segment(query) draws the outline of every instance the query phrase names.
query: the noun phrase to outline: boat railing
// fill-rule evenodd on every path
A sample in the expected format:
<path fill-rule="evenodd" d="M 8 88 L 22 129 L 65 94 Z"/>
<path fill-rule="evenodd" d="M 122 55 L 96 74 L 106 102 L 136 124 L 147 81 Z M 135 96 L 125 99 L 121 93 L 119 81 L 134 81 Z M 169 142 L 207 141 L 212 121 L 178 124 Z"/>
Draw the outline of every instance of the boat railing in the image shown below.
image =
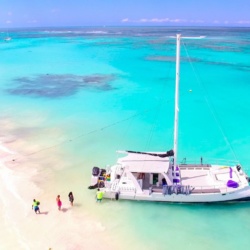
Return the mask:
<path fill-rule="evenodd" d="M 172 185 L 166 186 L 168 185 L 162 186 L 152 186 L 150 189 L 150 193 L 162 193 L 163 195 L 182 194 L 188 195 L 191 194 L 203 194 L 216 193 L 220 193 L 222 194 L 232 192 L 237 190 L 241 188 L 243 184 L 239 183 L 239 185 L 237 188 L 233 188 L 227 187 L 223 185 L 218 185 L 200 186 L 180 185 Z"/>
<path fill-rule="evenodd" d="M 119 187 L 118 185 L 119 183 L 119 179 L 115 179 L 112 183 L 111 185 L 110 183 L 110 190 L 113 192 L 117 192 Z"/>
<path fill-rule="evenodd" d="M 219 165 L 234 166 L 240 164 L 240 162 L 235 160 L 220 159 L 216 159 L 212 158 L 205 159 L 202 157 L 201 156 L 200 160 L 196 160 L 184 158 L 180 161 L 179 162 L 178 161 L 179 165 L 198 165 L 202 166 L 205 165 L 209 166 L 214 165 Z"/>

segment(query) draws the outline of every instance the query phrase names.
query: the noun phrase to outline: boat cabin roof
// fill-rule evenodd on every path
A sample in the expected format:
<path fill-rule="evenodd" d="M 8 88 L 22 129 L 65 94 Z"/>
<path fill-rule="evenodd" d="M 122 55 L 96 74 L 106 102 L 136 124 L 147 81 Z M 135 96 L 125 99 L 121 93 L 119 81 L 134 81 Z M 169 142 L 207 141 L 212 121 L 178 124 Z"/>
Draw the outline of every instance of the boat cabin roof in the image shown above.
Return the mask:
<path fill-rule="evenodd" d="M 143 154 L 133 153 L 129 153 L 125 151 L 118 151 L 119 153 L 123 153 L 127 154 L 127 156 L 119 158 L 118 163 L 122 165 L 131 172 L 146 173 L 160 173 L 167 172 L 169 168 L 169 157 L 162 157 L 158 156 L 148 155 L 144 153 Z M 165 154 L 162 152 L 147 152 L 145 153 L 154 154 Z"/>

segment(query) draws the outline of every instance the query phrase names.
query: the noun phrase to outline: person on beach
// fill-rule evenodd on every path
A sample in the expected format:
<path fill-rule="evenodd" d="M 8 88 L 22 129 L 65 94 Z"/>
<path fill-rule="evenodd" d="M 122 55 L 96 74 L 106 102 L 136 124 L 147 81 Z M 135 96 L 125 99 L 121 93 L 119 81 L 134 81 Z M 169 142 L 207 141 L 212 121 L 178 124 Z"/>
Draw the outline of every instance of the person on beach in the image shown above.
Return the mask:
<path fill-rule="evenodd" d="M 60 195 L 58 195 L 56 199 L 57 204 L 59 212 L 61 209 L 62 203 L 60 199 Z"/>
<path fill-rule="evenodd" d="M 96 202 L 99 202 L 99 204 L 102 200 L 103 196 L 103 192 L 99 190 L 101 189 L 98 188 L 97 190 L 96 197 Z"/>
<path fill-rule="evenodd" d="M 71 203 L 71 206 L 73 206 L 74 198 L 73 194 L 71 191 L 68 195 L 70 203 Z"/>
<path fill-rule="evenodd" d="M 32 210 L 34 209 L 34 210 L 36 214 L 39 213 L 40 213 L 40 209 L 39 208 L 40 202 L 35 200 L 36 199 L 33 199 Z"/>

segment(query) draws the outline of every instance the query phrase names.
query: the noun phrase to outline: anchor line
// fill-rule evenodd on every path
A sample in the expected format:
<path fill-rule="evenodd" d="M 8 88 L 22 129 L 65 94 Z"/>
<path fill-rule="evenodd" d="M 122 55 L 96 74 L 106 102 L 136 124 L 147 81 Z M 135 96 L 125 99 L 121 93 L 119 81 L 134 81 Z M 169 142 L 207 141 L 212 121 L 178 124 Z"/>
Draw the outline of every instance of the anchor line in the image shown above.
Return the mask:
<path fill-rule="evenodd" d="M 87 136 L 91 134 L 97 133 L 104 130 L 117 125 L 121 123 L 125 122 L 150 111 L 156 109 L 154 108 L 150 109 L 148 109 L 142 112 L 138 113 L 126 118 L 115 122 L 102 127 L 88 132 L 84 134 L 79 135 L 63 141 L 57 144 L 51 145 L 53 146 L 46 147 L 36 151 L 26 154 L 14 159 L 12 159 L 12 161 L 16 161 L 22 158 L 40 153 L 41 152 L 49 150 L 53 148 L 55 148 L 67 143 L 70 143 L 79 139 L 85 136 Z"/>

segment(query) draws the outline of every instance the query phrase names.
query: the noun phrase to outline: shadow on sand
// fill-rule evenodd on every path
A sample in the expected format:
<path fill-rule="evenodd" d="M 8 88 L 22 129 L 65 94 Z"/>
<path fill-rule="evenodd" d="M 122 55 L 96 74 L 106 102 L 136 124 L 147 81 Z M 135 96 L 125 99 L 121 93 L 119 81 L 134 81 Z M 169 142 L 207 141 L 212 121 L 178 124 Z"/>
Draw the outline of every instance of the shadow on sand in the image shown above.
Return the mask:
<path fill-rule="evenodd" d="M 47 211 L 43 212 L 38 213 L 41 215 L 48 215 L 49 212 Z"/>
<path fill-rule="evenodd" d="M 61 211 L 63 212 L 67 212 L 68 210 L 68 208 L 62 208 Z"/>

